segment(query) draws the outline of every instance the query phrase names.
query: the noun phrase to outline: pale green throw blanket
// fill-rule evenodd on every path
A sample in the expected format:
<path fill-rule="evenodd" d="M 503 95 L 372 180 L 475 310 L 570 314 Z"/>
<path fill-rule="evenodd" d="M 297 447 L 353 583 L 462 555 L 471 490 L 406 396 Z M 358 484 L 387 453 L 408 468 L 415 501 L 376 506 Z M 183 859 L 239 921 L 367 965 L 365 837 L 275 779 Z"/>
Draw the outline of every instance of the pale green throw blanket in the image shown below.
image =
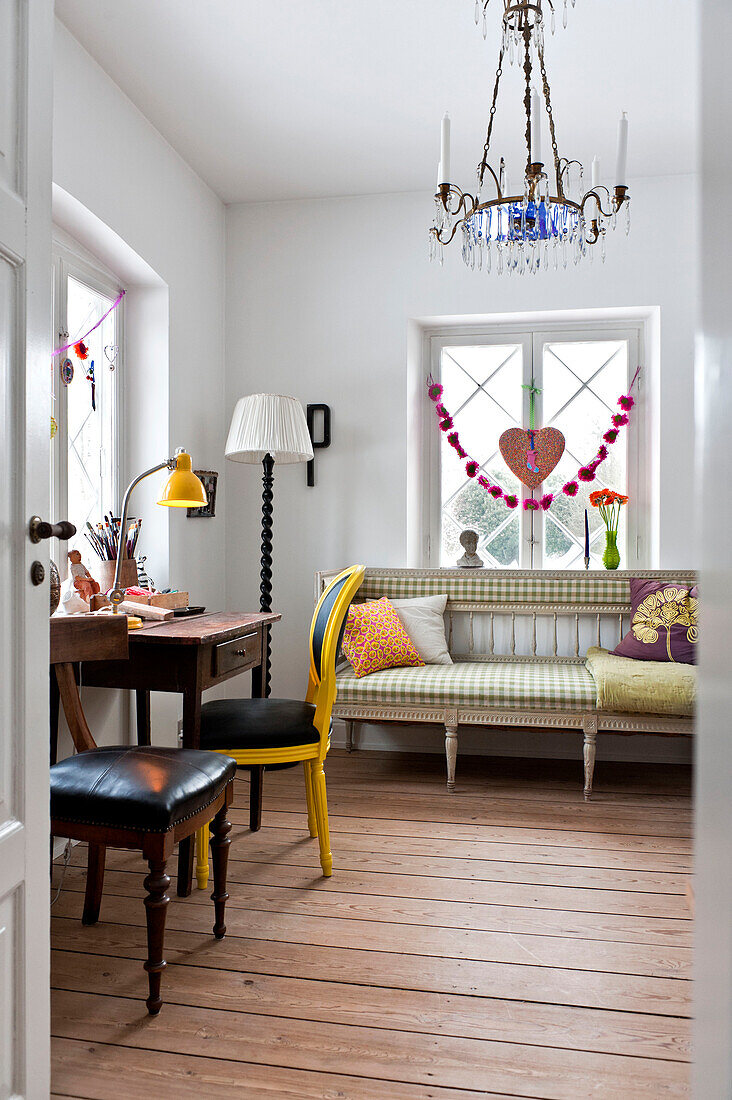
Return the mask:
<path fill-rule="evenodd" d="M 693 716 L 696 693 L 697 671 L 695 666 L 670 662 L 641 661 L 614 655 L 600 647 L 590 647 L 587 652 L 586 665 L 596 684 L 598 710 L 618 713 L 654 714 L 672 716 Z"/>

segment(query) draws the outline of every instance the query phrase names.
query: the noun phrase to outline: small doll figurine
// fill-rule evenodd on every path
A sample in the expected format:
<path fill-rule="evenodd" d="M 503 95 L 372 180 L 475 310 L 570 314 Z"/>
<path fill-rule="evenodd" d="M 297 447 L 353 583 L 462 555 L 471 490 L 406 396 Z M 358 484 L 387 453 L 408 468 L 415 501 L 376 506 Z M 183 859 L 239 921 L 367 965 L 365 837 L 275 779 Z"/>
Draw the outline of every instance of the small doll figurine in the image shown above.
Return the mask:
<path fill-rule="evenodd" d="M 92 596 L 100 592 L 100 585 L 92 577 L 82 562 L 80 551 L 73 550 L 68 553 L 70 565 L 69 570 L 72 581 L 73 587 L 82 599 L 88 604 Z"/>

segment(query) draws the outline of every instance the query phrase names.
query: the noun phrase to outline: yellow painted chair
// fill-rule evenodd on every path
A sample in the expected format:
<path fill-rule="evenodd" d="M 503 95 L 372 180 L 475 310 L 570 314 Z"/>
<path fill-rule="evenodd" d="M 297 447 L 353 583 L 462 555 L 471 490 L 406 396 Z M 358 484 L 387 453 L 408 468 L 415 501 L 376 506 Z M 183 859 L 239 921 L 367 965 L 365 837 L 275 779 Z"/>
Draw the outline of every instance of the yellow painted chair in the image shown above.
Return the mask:
<path fill-rule="evenodd" d="M 310 630 L 310 669 L 306 701 L 265 698 L 217 700 L 204 704 L 201 710 L 200 748 L 219 752 L 231 757 L 240 765 L 257 770 L 270 765 L 303 762 L 310 837 L 319 837 L 320 861 L 324 877 L 332 874 L 325 778 L 323 765 L 330 745 L 331 713 L 336 693 L 336 661 L 348 608 L 363 579 L 364 566 L 352 566 L 338 575 L 323 593 L 316 607 Z M 197 833 L 197 882 L 200 889 L 206 888 L 208 877 L 208 829 L 207 825 Z"/>

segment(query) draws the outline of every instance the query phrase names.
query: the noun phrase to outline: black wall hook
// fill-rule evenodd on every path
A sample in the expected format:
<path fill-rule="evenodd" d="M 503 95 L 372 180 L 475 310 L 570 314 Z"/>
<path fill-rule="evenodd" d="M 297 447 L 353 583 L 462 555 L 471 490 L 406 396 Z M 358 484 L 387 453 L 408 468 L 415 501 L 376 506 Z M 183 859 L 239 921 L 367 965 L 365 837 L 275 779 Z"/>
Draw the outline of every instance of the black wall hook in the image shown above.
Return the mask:
<path fill-rule="evenodd" d="M 314 450 L 328 448 L 331 442 L 331 410 L 329 405 L 322 403 L 307 404 L 306 411 L 306 420 L 312 444 Z M 316 440 L 314 436 L 314 428 L 315 416 L 317 412 L 322 412 L 323 416 L 322 423 L 322 439 Z M 315 483 L 314 472 L 315 464 L 314 459 L 307 461 L 307 487 L 313 487 Z"/>

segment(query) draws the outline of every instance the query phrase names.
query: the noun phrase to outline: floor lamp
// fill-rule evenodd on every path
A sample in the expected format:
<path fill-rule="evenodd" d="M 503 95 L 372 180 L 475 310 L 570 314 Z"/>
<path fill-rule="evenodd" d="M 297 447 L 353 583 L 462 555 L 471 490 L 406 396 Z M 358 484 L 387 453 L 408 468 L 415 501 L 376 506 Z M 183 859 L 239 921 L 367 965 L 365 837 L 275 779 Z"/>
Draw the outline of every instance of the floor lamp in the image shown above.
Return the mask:
<path fill-rule="evenodd" d="M 267 612 L 272 611 L 272 533 L 274 465 L 309 461 L 313 456 L 313 449 L 304 411 L 300 402 L 292 397 L 270 394 L 254 394 L 239 399 L 234 411 L 225 448 L 226 457 L 234 461 L 253 464 L 262 464 L 263 472 L 260 592 L 260 611 Z M 262 696 L 269 697 L 271 680 L 271 643 L 268 629 L 266 629 L 266 648 L 263 661 Z"/>

